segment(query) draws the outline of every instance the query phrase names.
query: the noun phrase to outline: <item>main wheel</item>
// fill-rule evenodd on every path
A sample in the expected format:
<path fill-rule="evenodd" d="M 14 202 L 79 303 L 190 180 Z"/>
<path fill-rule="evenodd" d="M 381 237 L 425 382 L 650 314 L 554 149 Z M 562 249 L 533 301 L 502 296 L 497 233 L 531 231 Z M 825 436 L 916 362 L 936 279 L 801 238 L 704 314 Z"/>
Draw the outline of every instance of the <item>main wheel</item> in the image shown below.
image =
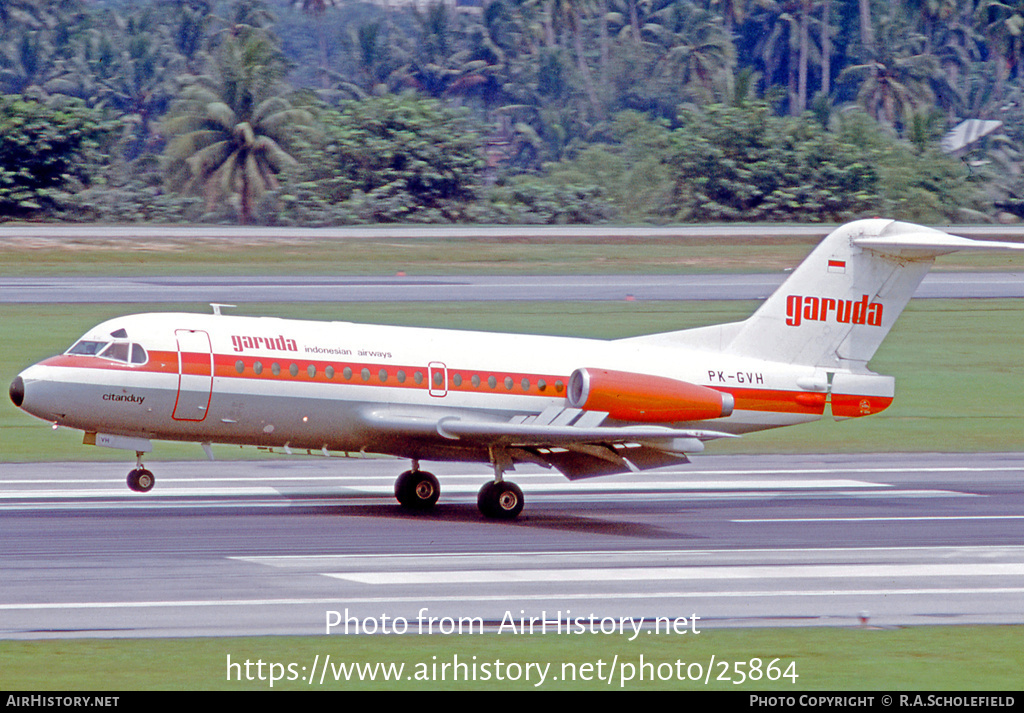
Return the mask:
<path fill-rule="evenodd" d="M 507 481 L 496 482 L 491 480 L 480 489 L 478 496 L 478 506 L 482 514 L 487 518 L 510 520 L 516 518 L 522 510 L 524 505 L 524 498 L 521 489 L 514 483 Z"/>
<path fill-rule="evenodd" d="M 395 484 L 395 496 L 403 507 L 414 510 L 424 510 L 432 508 L 438 500 L 440 493 L 440 488 L 438 480 L 433 474 L 423 471 L 406 471 L 400 475 Z"/>
<path fill-rule="evenodd" d="M 129 488 L 136 492 L 147 492 L 151 490 L 155 483 L 155 477 L 149 470 L 142 468 L 131 470 L 127 477 L 127 483 Z"/>

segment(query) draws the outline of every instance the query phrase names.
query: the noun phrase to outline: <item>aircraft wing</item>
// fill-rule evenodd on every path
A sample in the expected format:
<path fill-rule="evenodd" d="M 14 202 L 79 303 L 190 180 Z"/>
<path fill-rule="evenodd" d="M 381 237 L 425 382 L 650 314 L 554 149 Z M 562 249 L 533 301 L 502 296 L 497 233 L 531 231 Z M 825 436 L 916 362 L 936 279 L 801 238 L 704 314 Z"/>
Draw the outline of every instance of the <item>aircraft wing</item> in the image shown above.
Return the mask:
<path fill-rule="evenodd" d="M 411 436 L 436 437 L 480 448 L 496 448 L 506 453 L 512 462 L 525 461 L 556 468 L 571 479 L 642 470 L 688 462 L 686 453 L 703 452 L 705 440 L 736 436 L 723 432 L 700 429 L 681 429 L 657 425 L 625 426 L 603 426 L 608 413 L 569 408 L 552 407 L 537 415 L 520 415 L 507 420 L 488 420 L 471 413 L 425 414 L 404 413 L 387 410 L 374 410 L 364 414 L 366 422 L 375 429 Z"/>

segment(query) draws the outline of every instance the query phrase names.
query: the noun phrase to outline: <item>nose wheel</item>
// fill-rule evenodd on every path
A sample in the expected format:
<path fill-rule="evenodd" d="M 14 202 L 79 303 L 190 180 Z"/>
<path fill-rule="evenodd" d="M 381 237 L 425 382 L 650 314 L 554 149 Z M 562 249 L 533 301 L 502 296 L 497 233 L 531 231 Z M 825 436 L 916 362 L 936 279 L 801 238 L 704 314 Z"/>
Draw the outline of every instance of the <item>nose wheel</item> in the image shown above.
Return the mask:
<path fill-rule="evenodd" d="M 151 490 L 155 483 L 155 478 L 151 471 L 144 468 L 139 468 L 131 470 L 127 477 L 127 482 L 128 486 L 132 491 L 139 492 L 147 492 Z"/>
<path fill-rule="evenodd" d="M 151 490 L 155 483 L 155 478 L 152 472 L 145 468 L 142 463 L 143 451 L 136 451 L 136 468 L 132 470 L 128 473 L 127 480 L 128 487 L 133 491 L 138 492 L 147 492 Z"/>

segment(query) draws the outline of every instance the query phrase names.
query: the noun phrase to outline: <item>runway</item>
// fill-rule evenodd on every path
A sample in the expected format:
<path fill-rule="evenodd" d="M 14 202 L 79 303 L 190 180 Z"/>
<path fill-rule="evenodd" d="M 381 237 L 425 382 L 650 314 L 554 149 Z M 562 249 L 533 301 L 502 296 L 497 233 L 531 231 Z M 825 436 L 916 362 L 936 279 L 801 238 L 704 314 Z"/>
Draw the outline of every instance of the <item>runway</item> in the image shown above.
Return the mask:
<path fill-rule="evenodd" d="M 436 276 L 324 277 L 291 276 L 267 277 L 0 277 L 0 303 L 17 304 L 218 302 L 234 304 L 256 302 L 473 301 L 595 301 L 633 299 L 642 300 L 750 300 L 766 298 L 784 281 L 786 274 L 711 274 L 707 275 Z M 935 273 L 927 275 L 914 296 L 920 298 L 1024 298 L 1024 274 L 1013 272 L 982 272 L 978 273 Z"/>
<path fill-rule="evenodd" d="M 489 469 L 473 465 L 426 464 L 440 479 L 443 494 L 436 511 L 421 516 L 403 512 L 392 498 L 393 479 L 405 464 L 397 460 L 280 457 L 238 462 L 151 463 L 158 486 L 149 494 L 131 493 L 123 482 L 129 463 L 0 465 L 0 638 L 207 636 L 271 634 L 381 633 L 385 627 L 508 627 L 508 622 L 584 620 L 584 625 L 644 620 L 642 636 L 652 635 L 662 620 L 705 629 L 744 626 L 859 626 L 863 615 L 871 626 L 977 623 L 1024 623 L 1024 487 L 1024 453 L 951 455 L 703 456 L 686 468 L 571 482 L 536 468 L 507 476 L 523 488 L 527 507 L 515 523 L 486 521 L 478 513 L 474 498 Z"/>

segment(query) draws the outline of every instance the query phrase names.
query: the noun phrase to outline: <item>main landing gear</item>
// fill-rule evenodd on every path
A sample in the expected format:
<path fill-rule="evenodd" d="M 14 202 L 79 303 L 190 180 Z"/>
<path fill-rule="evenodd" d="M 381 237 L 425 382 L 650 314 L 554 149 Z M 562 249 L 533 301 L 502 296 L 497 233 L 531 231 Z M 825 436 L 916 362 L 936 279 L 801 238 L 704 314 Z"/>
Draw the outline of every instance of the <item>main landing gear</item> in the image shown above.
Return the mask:
<path fill-rule="evenodd" d="M 409 510 L 426 510 L 432 508 L 436 503 L 440 494 L 440 486 L 436 477 L 431 473 L 419 470 L 417 461 L 414 461 L 412 470 L 406 471 L 399 476 L 395 484 L 395 495 L 401 505 Z"/>
<path fill-rule="evenodd" d="M 502 479 L 504 468 L 495 465 L 495 480 L 487 482 L 479 491 L 477 501 L 480 512 L 486 517 L 492 519 L 512 520 L 520 514 L 524 505 L 524 497 L 520 488 L 514 483 Z M 412 469 L 401 474 L 395 482 L 395 495 L 400 504 L 407 509 L 417 511 L 428 510 L 436 504 L 440 494 L 440 486 L 436 477 L 431 473 L 419 470 L 419 463 L 414 459 Z"/>
<path fill-rule="evenodd" d="M 487 518 L 510 520 L 516 518 L 523 509 L 524 501 L 523 494 L 520 488 L 512 482 L 502 480 L 488 482 L 480 490 L 478 496 L 478 507 L 481 513 Z"/>
<path fill-rule="evenodd" d="M 128 487 L 133 491 L 138 492 L 147 492 L 151 490 L 155 483 L 155 478 L 152 472 L 145 468 L 142 463 L 142 452 L 137 452 L 137 467 L 129 472 L 127 478 Z"/>

